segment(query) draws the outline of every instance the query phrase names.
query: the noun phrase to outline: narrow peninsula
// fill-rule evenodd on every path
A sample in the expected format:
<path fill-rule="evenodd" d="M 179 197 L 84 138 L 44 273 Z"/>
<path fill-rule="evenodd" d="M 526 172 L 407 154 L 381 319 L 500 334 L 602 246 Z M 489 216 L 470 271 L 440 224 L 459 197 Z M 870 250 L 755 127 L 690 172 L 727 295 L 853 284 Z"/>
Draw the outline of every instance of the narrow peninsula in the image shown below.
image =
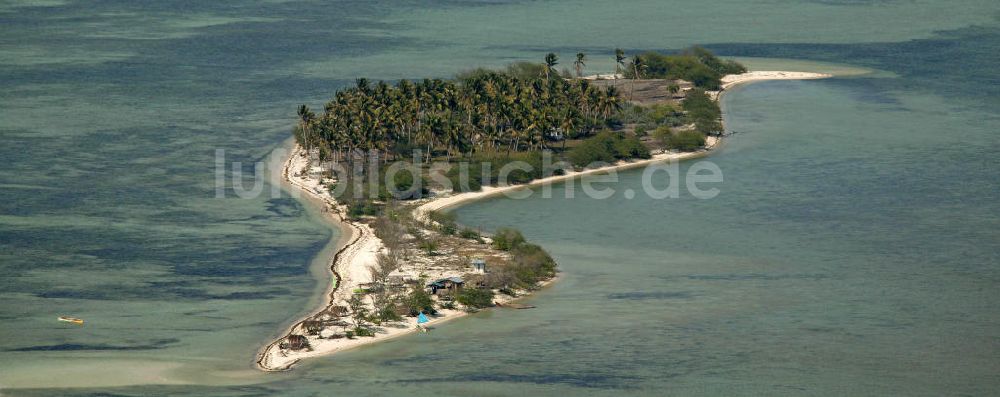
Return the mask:
<path fill-rule="evenodd" d="M 488 233 L 458 224 L 448 209 L 477 199 L 594 174 L 702 156 L 718 146 L 725 135 L 719 101 L 720 92 L 737 84 L 763 80 L 824 78 L 830 75 L 803 72 L 755 71 L 696 47 L 674 54 L 645 53 L 628 56 L 621 50 L 614 51 L 615 73 L 584 75 L 588 56 L 578 52 L 570 68 L 559 69 L 559 56 L 549 53 L 542 63 L 518 62 L 502 70 L 477 69 L 462 73 L 451 80 L 433 79 L 387 83 L 358 79 L 356 86 L 338 91 L 319 116 L 303 104 L 294 133 L 296 148 L 284 164 L 283 177 L 292 187 L 323 203 L 325 213 L 343 231 L 338 249 L 328 264 L 332 281 L 320 308 L 296 322 L 258 353 L 256 367 L 269 372 L 287 370 L 304 358 L 324 355 L 426 329 L 464 314 L 497 306 L 518 309 L 531 307 L 515 301 L 556 280 L 557 262 L 541 247 L 527 241 L 517 229 L 502 229 Z"/>

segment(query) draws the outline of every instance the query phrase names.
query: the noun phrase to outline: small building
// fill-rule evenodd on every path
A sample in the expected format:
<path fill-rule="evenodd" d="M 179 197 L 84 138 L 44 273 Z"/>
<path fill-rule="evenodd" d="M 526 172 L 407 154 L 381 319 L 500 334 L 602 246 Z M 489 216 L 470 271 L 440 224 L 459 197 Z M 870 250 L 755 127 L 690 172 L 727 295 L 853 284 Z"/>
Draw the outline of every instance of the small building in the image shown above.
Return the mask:
<path fill-rule="evenodd" d="M 427 284 L 427 287 L 430 288 L 432 294 L 436 295 L 440 292 L 456 292 L 464 286 L 464 280 L 460 277 L 455 277 L 443 278 Z"/>
<path fill-rule="evenodd" d="M 485 260 L 481 259 L 474 259 L 471 263 L 472 267 L 473 267 L 475 272 L 483 274 L 486 273 L 486 264 Z"/>

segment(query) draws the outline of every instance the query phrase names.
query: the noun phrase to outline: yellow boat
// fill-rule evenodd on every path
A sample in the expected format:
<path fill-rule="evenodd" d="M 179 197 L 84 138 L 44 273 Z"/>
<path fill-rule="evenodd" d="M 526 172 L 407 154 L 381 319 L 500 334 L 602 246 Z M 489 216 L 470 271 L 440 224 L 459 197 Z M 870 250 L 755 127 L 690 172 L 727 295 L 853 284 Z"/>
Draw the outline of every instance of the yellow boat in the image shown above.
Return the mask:
<path fill-rule="evenodd" d="M 59 321 L 72 323 L 80 326 L 84 325 L 84 320 L 78 318 L 63 316 L 58 317 Z"/>

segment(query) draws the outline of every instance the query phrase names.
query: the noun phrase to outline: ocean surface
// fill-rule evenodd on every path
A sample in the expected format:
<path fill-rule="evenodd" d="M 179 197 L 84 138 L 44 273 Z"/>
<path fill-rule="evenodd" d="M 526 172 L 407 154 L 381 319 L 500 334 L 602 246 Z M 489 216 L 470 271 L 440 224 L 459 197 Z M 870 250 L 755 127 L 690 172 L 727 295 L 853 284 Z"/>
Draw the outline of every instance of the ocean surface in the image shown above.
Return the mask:
<path fill-rule="evenodd" d="M 0 395 L 185 395 L 198 396 L 429 395 L 795 395 L 994 395 L 1000 387 L 1000 87 L 1000 6 L 994 1 L 500 1 L 13 1 L 0 2 L 0 338 Z M 622 192 L 641 189 L 642 171 L 621 172 L 609 199 L 567 198 L 557 186 L 551 199 L 489 200 L 457 209 L 460 222 L 489 229 L 512 225 L 549 250 L 562 266 L 562 281 L 530 298 L 537 310 L 489 310 L 424 333 L 304 363 L 291 373 L 262 373 L 251 368 L 256 350 L 314 304 L 328 281 L 321 267 L 338 235 L 311 205 L 281 191 L 243 200 L 230 188 L 216 198 L 217 150 L 224 150 L 226 167 L 241 161 L 245 187 L 253 186 L 253 165 L 285 145 L 300 102 L 318 109 L 333 92 L 360 77 L 379 79 L 444 77 L 475 66 L 497 66 L 558 51 L 567 67 L 578 50 L 589 54 L 588 73 L 612 69 L 612 48 L 674 50 L 694 44 L 745 60 L 753 68 L 837 72 L 842 76 L 829 80 L 765 82 L 736 88 L 723 97 L 727 127 L 738 132 L 709 158 L 725 175 L 716 198 L 654 199 Z M 87 319 L 82 328 L 55 321 L 62 314 Z"/>

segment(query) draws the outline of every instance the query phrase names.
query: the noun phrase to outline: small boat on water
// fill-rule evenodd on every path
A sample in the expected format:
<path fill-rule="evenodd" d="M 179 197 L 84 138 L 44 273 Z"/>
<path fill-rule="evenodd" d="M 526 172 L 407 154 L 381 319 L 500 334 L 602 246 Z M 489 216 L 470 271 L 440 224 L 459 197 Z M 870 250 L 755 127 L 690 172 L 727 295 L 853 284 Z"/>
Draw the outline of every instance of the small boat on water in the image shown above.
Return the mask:
<path fill-rule="evenodd" d="M 71 317 L 65 316 L 61 316 L 57 318 L 59 321 L 72 323 L 80 326 L 84 325 L 84 320 L 82 319 Z"/>
<path fill-rule="evenodd" d="M 516 303 L 497 303 L 497 306 L 506 308 L 519 309 L 529 309 L 537 307 L 533 305 L 532 305 Z"/>

